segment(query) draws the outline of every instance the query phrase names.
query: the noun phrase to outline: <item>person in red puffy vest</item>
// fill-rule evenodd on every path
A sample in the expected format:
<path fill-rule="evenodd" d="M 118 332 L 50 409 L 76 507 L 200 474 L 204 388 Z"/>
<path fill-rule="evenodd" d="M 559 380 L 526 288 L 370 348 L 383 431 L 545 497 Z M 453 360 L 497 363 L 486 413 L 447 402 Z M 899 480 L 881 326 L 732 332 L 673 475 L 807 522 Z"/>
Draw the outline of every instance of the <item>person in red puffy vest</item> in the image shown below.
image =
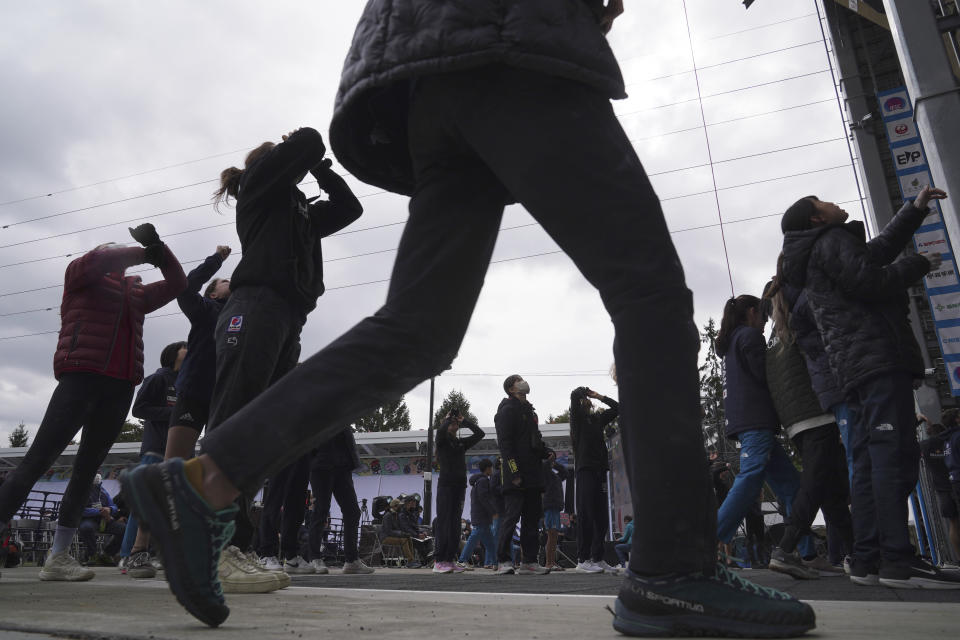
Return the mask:
<path fill-rule="evenodd" d="M 52 547 L 40 575 L 41 580 L 89 581 L 94 572 L 80 565 L 67 551 L 78 527 L 91 484 L 108 451 L 120 433 L 129 410 L 134 390 L 143 378 L 143 324 L 145 315 L 172 301 L 186 286 L 186 277 L 179 262 L 149 223 L 129 231 L 144 248 L 104 244 L 72 261 L 66 269 L 61 311 L 61 328 L 53 367 L 58 382 L 32 444 L 23 460 L 0 487 L 0 524 L 8 521 L 26 500 L 35 482 L 47 471 L 81 427 L 83 431 L 70 480 L 60 504 L 58 525 Z M 139 276 L 125 276 L 125 268 L 146 263 L 159 267 L 165 279 L 144 285 Z"/>

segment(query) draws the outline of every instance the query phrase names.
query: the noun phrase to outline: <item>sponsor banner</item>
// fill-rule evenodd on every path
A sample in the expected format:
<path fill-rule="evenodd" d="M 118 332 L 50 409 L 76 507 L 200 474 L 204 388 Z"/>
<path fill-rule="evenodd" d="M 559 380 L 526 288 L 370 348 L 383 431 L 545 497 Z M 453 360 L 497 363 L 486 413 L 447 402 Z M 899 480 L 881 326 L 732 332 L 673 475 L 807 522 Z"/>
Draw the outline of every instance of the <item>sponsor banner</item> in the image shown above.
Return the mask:
<path fill-rule="evenodd" d="M 953 260 L 943 260 L 941 266 L 936 270 L 929 273 L 925 278 L 925 282 L 928 289 L 937 289 L 950 286 L 956 286 L 959 284 L 955 268 L 955 264 Z"/>
<path fill-rule="evenodd" d="M 960 355 L 960 325 L 953 327 L 944 327 L 940 332 L 942 349 L 945 356 L 954 355 Z M 955 363 L 955 365 L 960 365 L 960 363 Z"/>
<path fill-rule="evenodd" d="M 947 320 L 955 320 L 960 319 L 960 293 L 954 292 L 930 296 L 930 301 L 935 321 L 940 322 Z M 938 328 L 938 332 L 943 328 Z"/>
<path fill-rule="evenodd" d="M 929 172 L 924 166 L 924 170 L 904 175 L 898 175 L 902 195 L 905 200 L 911 200 L 915 198 L 925 186 L 931 184 L 931 177 Z"/>
<path fill-rule="evenodd" d="M 915 234 L 914 238 L 916 243 L 917 252 L 921 254 L 935 253 L 948 254 L 948 244 L 946 234 L 944 228 L 938 228 L 930 231 Z"/>
<path fill-rule="evenodd" d="M 916 126 L 911 117 L 904 117 L 885 122 L 889 142 L 893 145 L 909 141 L 915 138 L 920 138 Z"/>
<path fill-rule="evenodd" d="M 960 395 L 960 362 L 954 362 L 945 362 L 945 366 L 947 370 L 952 392 L 955 396 Z"/>
<path fill-rule="evenodd" d="M 912 106 L 906 88 L 901 88 L 878 94 L 878 100 L 880 105 L 883 118 L 885 119 L 897 116 L 907 115 L 912 113 Z"/>
<path fill-rule="evenodd" d="M 919 140 L 913 143 L 891 149 L 892 154 L 896 171 L 898 172 L 919 167 L 927 167 L 923 151 L 922 145 Z"/>

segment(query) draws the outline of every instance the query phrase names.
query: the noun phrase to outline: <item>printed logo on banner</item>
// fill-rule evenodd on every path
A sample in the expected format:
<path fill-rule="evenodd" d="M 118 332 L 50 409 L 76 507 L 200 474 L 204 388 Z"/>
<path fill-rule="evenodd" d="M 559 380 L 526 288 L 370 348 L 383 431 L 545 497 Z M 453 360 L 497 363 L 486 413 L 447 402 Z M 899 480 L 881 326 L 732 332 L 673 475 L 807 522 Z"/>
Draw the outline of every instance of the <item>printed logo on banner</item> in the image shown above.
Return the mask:
<path fill-rule="evenodd" d="M 897 176 L 899 181 L 902 193 L 904 199 L 913 199 L 918 195 L 923 188 L 931 183 L 930 173 L 927 171 L 920 172 Z"/>
<path fill-rule="evenodd" d="M 904 114 L 910 112 L 910 103 L 906 90 L 901 90 L 881 97 L 880 100 L 884 118 Z"/>
<path fill-rule="evenodd" d="M 925 165 L 925 161 L 921 143 L 916 143 L 891 149 L 895 165 L 895 169 L 899 171 L 914 168 Z"/>
<path fill-rule="evenodd" d="M 960 355 L 960 327 L 944 327 L 939 331 L 944 355 Z"/>
<path fill-rule="evenodd" d="M 948 247 L 946 235 L 944 229 L 938 229 L 930 231 L 915 234 L 915 240 L 918 253 L 922 254 L 935 253 L 948 253 Z"/>
<path fill-rule="evenodd" d="M 886 123 L 888 137 L 891 143 L 897 143 L 906 141 L 918 137 L 916 127 L 911 118 L 907 117 L 890 121 Z"/>
<path fill-rule="evenodd" d="M 931 305 L 934 315 L 934 319 L 937 321 L 960 319 L 960 293 L 947 293 L 943 294 L 930 296 Z"/>
<path fill-rule="evenodd" d="M 957 277 L 955 263 L 951 260 L 944 260 L 939 268 L 935 271 L 930 272 L 926 277 L 926 285 L 929 289 L 933 289 L 942 287 L 953 286 L 960 284 Z"/>

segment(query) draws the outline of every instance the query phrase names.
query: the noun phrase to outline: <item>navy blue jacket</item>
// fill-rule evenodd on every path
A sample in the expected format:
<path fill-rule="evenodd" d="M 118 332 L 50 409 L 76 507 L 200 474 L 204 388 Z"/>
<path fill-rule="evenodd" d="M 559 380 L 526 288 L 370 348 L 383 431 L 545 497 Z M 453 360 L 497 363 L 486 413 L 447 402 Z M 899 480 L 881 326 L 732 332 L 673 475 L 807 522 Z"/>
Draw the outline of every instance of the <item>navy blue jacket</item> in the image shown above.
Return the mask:
<path fill-rule="evenodd" d="M 178 373 L 169 367 L 161 367 L 153 374 L 145 378 L 137 393 L 132 409 L 132 416 L 143 420 L 144 431 L 141 445 L 140 456 L 149 452 L 164 455 L 170 419 L 177 398 L 175 383 Z"/>
<path fill-rule="evenodd" d="M 960 481 L 960 428 L 956 427 L 941 435 L 945 439 L 944 456 L 944 461 L 952 484 L 957 485 Z"/>
<path fill-rule="evenodd" d="M 725 433 L 726 437 L 731 438 L 744 431 L 765 429 L 776 430 L 780 424 L 767 386 L 766 375 L 766 345 L 762 332 L 757 329 L 740 324 L 733 332 L 727 353 L 718 354 L 724 359 L 725 379 L 724 389 Z"/>
<path fill-rule="evenodd" d="M 469 478 L 469 483 L 472 488 L 470 497 L 471 501 L 470 514 L 472 527 L 483 526 L 488 526 L 492 524 L 494 514 L 498 514 L 497 505 L 492 492 L 491 483 L 491 478 L 482 473 L 476 473 Z"/>
<path fill-rule="evenodd" d="M 805 292 L 788 284 L 784 284 L 784 293 L 787 304 L 790 309 L 789 325 L 795 336 L 797 345 L 804 356 L 812 387 L 823 410 L 828 411 L 836 405 L 844 401 L 844 396 L 830 367 L 829 360 L 811 308 Z"/>
<path fill-rule="evenodd" d="M 176 389 L 178 394 L 208 402 L 213 390 L 216 374 L 216 354 L 214 332 L 219 314 L 225 304 L 225 300 L 207 298 L 201 295 L 200 291 L 204 284 L 213 277 L 222 265 L 224 259 L 217 253 L 213 253 L 187 275 L 187 287 L 177 298 L 177 303 L 192 325 L 188 335 L 188 349 L 176 381 Z"/>
<path fill-rule="evenodd" d="M 543 510 L 549 510 L 562 511 L 564 508 L 564 498 L 563 483 L 567 478 L 566 468 L 562 465 L 556 462 L 544 461 L 543 465 L 546 484 L 545 491 L 542 500 Z"/>

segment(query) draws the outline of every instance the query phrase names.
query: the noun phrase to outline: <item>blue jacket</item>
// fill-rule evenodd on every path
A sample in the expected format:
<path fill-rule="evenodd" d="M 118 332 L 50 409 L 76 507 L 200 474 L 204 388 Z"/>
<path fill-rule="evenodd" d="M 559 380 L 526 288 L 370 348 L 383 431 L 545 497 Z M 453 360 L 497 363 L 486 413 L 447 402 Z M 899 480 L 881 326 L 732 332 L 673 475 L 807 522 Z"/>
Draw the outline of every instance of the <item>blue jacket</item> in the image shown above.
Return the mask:
<path fill-rule="evenodd" d="M 491 478 L 482 473 L 476 473 L 469 478 L 469 483 L 472 487 L 470 498 L 471 502 L 470 513 L 471 525 L 474 527 L 491 525 L 493 521 L 493 515 L 499 513 L 491 488 Z"/>
<path fill-rule="evenodd" d="M 192 325 L 188 335 L 188 351 L 182 363 L 176 382 L 176 393 L 208 402 L 214 387 L 216 373 L 216 354 L 214 332 L 219 314 L 226 301 L 207 298 L 201 295 L 200 291 L 204 284 L 213 277 L 222 265 L 223 259 L 218 253 L 214 253 L 187 275 L 187 288 L 177 298 L 177 303 Z"/>
<path fill-rule="evenodd" d="M 169 367 L 160 367 L 154 373 L 144 379 L 132 406 L 132 415 L 142 420 L 144 428 L 140 454 L 153 453 L 163 455 L 165 451 L 170 418 L 176 403 L 177 396 L 175 384 L 179 374 Z"/>
<path fill-rule="evenodd" d="M 719 354 L 724 359 L 725 379 L 724 389 L 725 433 L 726 437 L 731 438 L 742 432 L 752 430 L 776 430 L 780 424 L 768 389 L 766 377 L 766 345 L 762 332 L 742 324 L 734 330 L 727 353 Z"/>
<path fill-rule="evenodd" d="M 113 500 L 102 484 L 100 486 L 92 485 L 88 502 L 88 506 L 84 510 L 82 516 L 85 518 L 99 517 L 101 507 L 109 507 L 113 518 L 117 516 L 118 510 Z"/>
<path fill-rule="evenodd" d="M 943 434 L 945 440 L 944 455 L 944 459 L 951 483 L 955 485 L 960 483 L 960 427 L 956 427 Z"/>
<path fill-rule="evenodd" d="M 634 529 L 634 522 L 631 520 L 626 526 L 622 536 L 622 537 L 615 541 L 620 544 L 630 544 L 632 541 L 632 537 Z"/>

